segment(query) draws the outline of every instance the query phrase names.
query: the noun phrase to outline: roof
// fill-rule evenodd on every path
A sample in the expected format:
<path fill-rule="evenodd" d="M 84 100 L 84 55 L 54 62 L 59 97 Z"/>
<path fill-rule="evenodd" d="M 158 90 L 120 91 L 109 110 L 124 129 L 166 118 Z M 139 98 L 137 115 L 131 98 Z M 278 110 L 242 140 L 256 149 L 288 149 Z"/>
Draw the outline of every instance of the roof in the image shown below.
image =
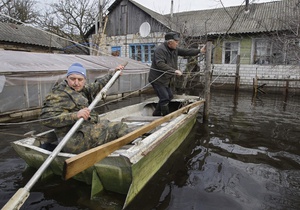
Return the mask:
<path fill-rule="evenodd" d="M 46 47 L 50 47 L 58 49 L 62 49 L 63 47 L 57 41 L 57 37 L 41 30 L 35 29 L 34 27 L 23 25 L 18 25 L 11 23 L 6 23 L 0 22 L 0 41 L 15 43 L 28 44 Z"/>
<path fill-rule="evenodd" d="M 220 34 L 256 33 L 282 30 L 286 30 L 288 26 L 287 23 L 296 18 L 300 21 L 300 0 L 283 0 L 281 1 L 277 1 L 265 3 L 253 4 L 249 4 L 249 11 L 245 13 L 245 5 L 230 7 L 205 10 L 193 11 L 177 13 L 174 13 L 174 22 L 178 21 L 182 27 L 186 29 L 188 34 L 192 34 L 194 36 L 199 35 L 197 36 Z M 177 28 L 178 32 L 181 28 Z"/>
<path fill-rule="evenodd" d="M 286 0 L 261 3 L 256 3 L 250 4 L 248 12 L 245 12 L 245 5 L 213 9 L 182 12 L 178 13 L 173 13 L 172 25 L 170 25 L 170 14 L 162 15 L 151 10 L 139 4 L 132 0 L 128 0 L 133 4 L 167 27 L 171 28 L 176 31 L 181 32 L 186 31 L 186 33 L 192 36 L 201 36 L 208 35 L 229 34 L 252 33 L 268 32 L 282 30 L 286 30 L 288 26 L 287 22 L 296 18 L 300 23 L 300 0 Z M 109 8 L 109 12 L 113 11 L 123 0 L 116 0 Z"/>
<path fill-rule="evenodd" d="M 62 71 L 66 72 L 69 66 L 73 63 L 78 62 L 82 64 L 86 69 L 91 71 L 98 70 L 106 70 L 113 69 L 120 64 L 122 64 L 127 61 L 128 63 L 124 72 L 129 71 L 133 71 L 136 73 L 140 71 L 148 71 L 150 67 L 141 62 L 136 61 L 129 58 L 106 56 L 75 55 L 63 54 L 57 54 L 39 53 L 16 51 L 8 51 L 2 50 L 0 53 L 0 60 L 1 64 L 0 71 L 0 75 L 6 74 L 21 73 L 36 72 L 42 73 L 46 73 L 50 76 L 54 73 L 58 73 Z"/>

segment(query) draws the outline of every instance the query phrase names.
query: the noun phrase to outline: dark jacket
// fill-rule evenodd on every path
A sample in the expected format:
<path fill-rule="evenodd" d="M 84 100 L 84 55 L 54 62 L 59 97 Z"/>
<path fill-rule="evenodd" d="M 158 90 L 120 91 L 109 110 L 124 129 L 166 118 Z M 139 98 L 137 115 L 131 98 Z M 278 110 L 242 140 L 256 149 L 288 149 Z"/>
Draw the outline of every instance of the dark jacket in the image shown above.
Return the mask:
<path fill-rule="evenodd" d="M 171 79 L 174 75 L 175 70 L 178 70 L 178 56 L 195 56 L 200 53 L 200 49 L 183 49 L 181 48 L 171 49 L 167 46 L 167 42 L 166 41 L 160 45 L 155 49 L 154 54 L 152 59 L 152 63 L 149 75 L 148 80 L 151 84 L 153 82 L 168 87 Z"/>

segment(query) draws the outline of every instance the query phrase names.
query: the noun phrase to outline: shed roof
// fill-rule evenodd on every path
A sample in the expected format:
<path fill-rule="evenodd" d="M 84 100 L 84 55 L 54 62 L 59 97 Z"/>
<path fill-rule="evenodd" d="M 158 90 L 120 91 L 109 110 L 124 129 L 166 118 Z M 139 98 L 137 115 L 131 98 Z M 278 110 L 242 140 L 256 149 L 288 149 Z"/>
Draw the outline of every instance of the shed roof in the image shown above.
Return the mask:
<path fill-rule="evenodd" d="M 113 69 L 120 64 L 128 63 L 125 70 L 130 71 L 134 70 L 141 71 L 149 70 L 149 66 L 140 62 L 128 58 L 108 56 L 99 56 L 79 55 L 57 54 L 38 53 L 15 51 L 0 51 L 0 59 L 1 65 L 0 70 L 0 74 L 24 73 L 31 72 L 42 72 L 46 73 L 66 71 L 71 64 L 77 62 L 81 63 L 87 70 L 106 70 Z"/>
<path fill-rule="evenodd" d="M 3 41 L 15 43 L 29 44 L 34 45 L 46 47 L 50 47 L 58 49 L 63 49 L 62 45 L 57 42 L 57 37 L 41 30 L 39 30 L 33 27 L 25 25 L 18 25 L 11 23 L 6 23 L 0 22 L 0 41 Z"/>

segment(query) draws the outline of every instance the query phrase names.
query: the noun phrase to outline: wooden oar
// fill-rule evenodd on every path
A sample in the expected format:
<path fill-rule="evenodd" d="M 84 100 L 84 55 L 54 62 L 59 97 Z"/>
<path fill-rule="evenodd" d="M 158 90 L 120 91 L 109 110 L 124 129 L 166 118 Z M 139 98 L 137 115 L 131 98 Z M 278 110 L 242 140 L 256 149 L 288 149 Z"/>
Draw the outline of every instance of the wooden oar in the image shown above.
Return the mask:
<path fill-rule="evenodd" d="M 85 119 L 81 118 L 73 125 L 73 126 L 57 146 L 54 150 L 48 157 L 29 181 L 23 188 L 20 188 L 6 204 L 2 209 L 2 210 L 6 210 L 19 209 L 23 204 L 25 202 L 29 195 L 29 191 L 38 180 L 42 174 L 62 149 L 68 141 L 76 131 Z M 119 76 L 121 72 L 122 71 L 117 71 L 109 81 L 99 93 L 98 93 L 93 102 L 89 105 L 88 109 L 91 110 L 95 107 L 97 103 L 101 100 L 103 96 L 105 96 L 108 89 L 112 86 L 115 81 Z M 127 62 L 122 66 L 126 66 L 128 62 Z"/>
<path fill-rule="evenodd" d="M 204 103 L 204 100 L 200 101 L 197 101 L 167 115 L 139 128 L 138 129 L 123 136 L 117 139 L 107 143 L 91 149 L 77 155 L 66 160 L 64 164 L 63 177 L 64 179 L 68 179 L 74 176 L 84 170 L 92 166 L 96 163 L 103 159 L 116 150 L 129 143 L 145 133 L 150 131 L 160 125 L 186 112 L 190 109 L 194 107 L 198 106 L 202 103 Z"/>

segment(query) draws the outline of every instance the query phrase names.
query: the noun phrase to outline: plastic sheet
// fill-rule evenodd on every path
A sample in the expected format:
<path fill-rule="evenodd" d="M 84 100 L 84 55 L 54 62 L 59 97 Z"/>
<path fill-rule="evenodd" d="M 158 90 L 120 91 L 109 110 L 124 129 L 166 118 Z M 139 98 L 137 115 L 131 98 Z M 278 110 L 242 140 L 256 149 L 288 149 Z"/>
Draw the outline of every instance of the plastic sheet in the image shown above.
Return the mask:
<path fill-rule="evenodd" d="M 68 55 L 18 52 L 12 51 L 0 51 L 0 59 L 1 63 L 0 76 L 0 113 L 2 114 L 7 112 L 32 109 L 41 107 L 44 99 L 55 83 L 64 79 L 68 68 L 72 63 L 79 62 L 87 69 L 87 82 L 91 82 L 95 80 L 95 78 L 103 76 L 120 64 L 122 64 L 126 61 L 129 61 L 121 76 L 108 92 L 107 95 L 129 92 L 139 90 L 147 84 L 147 75 L 149 71 L 149 66 L 139 62 L 125 58 L 119 58 L 107 56 Z"/>

